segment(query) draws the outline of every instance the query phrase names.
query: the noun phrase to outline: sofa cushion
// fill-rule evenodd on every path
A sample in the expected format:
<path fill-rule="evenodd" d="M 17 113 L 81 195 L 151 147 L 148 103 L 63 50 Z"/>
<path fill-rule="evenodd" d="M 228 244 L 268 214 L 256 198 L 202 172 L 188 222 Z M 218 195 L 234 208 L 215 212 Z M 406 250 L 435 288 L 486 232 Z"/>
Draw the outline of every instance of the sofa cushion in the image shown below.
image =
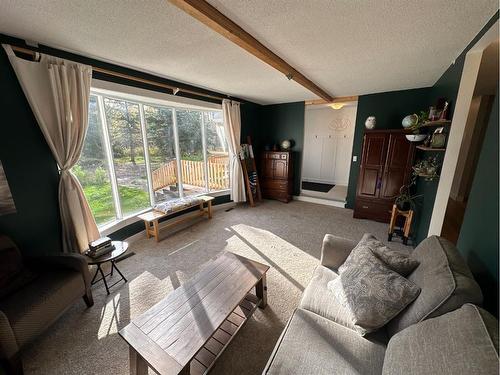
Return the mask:
<path fill-rule="evenodd" d="M 479 286 L 473 277 L 464 260 L 460 255 L 456 247 L 450 242 L 443 238 L 432 236 L 421 242 L 410 256 L 421 263 L 407 278 L 411 281 L 421 288 L 421 292 L 414 302 L 410 305 L 387 325 L 388 332 L 391 336 L 409 326 L 428 318 L 438 316 L 456 309 L 466 303 L 480 304 L 482 300 L 482 294 Z"/>
<path fill-rule="evenodd" d="M 483 310 L 471 304 L 466 304 L 459 309 L 441 316 L 424 321 L 407 328 L 392 337 L 388 345 L 383 367 L 383 375 L 439 374 L 444 375 L 466 374 L 470 375 L 491 374 L 498 374 L 498 347 L 494 344 L 498 335 L 498 322 L 489 314 Z"/>
<path fill-rule="evenodd" d="M 334 374 L 381 374 L 386 345 L 375 337 L 368 339 L 360 336 L 351 330 L 311 312 L 301 309 L 297 309 L 282 334 L 271 356 L 263 374 L 309 375 Z"/>
<path fill-rule="evenodd" d="M 349 263 L 348 267 L 343 269 L 339 276 L 328 283 L 328 287 L 333 293 L 338 302 L 347 310 L 348 317 L 354 325 L 357 332 L 362 335 L 379 329 L 398 314 L 421 293 L 419 287 L 399 274 L 391 270 L 368 249 L 367 249 Z"/>
<path fill-rule="evenodd" d="M 408 275 L 411 272 L 417 267 L 419 263 L 417 260 L 410 257 L 409 253 L 405 253 L 401 251 L 392 250 L 386 246 L 373 235 L 369 233 L 365 233 L 362 238 L 356 246 L 351 252 L 345 261 L 344 264 L 339 267 L 339 273 L 342 273 L 344 269 L 348 268 L 349 266 L 358 262 L 358 258 L 366 252 L 370 251 L 388 266 L 392 270 L 404 276 Z"/>
<path fill-rule="evenodd" d="M 328 289 L 327 284 L 331 281 L 338 277 L 338 274 L 326 267 L 319 265 L 314 271 L 312 279 L 305 289 L 298 307 L 315 313 L 321 316 L 336 322 L 355 331 L 355 328 L 349 317 L 348 311 L 336 300 L 332 292 Z"/>
<path fill-rule="evenodd" d="M 51 270 L 51 272 L 44 273 L 37 277 L 35 281 L 28 284 L 0 302 L 0 309 L 8 318 L 20 348 L 37 336 L 47 327 L 55 321 L 76 298 L 84 295 L 85 291 L 85 286 L 81 274 L 72 270 Z"/>

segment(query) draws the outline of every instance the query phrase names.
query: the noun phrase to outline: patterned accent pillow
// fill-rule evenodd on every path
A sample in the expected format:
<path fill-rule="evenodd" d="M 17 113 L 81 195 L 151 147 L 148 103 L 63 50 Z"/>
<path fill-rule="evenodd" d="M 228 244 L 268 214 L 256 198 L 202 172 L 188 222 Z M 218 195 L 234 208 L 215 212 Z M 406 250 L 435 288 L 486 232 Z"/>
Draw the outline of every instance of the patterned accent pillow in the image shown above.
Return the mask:
<path fill-rule="evenodd" d="M 419 264 L 420 262 L 410 257 L 410 255 L 400 251 L 393 250 L 386 246 L 370 233 L 366 233 L 355 248 L 351 252 L 351 253 L 344 263 L 339 269 L 340 274 L 343 270 L 349 267 L 349 265 L 356 261 L 359 256 L 368 249 L 378 258 L 384 262 L 390 269 L 404 276 L 409 275 Z"/>
<path fill-rule="evenodd" d="M 358 255 L 350 261 L 348 267 L 345 267 L 338 277 L 328 283 L 328 287 L 333 293 L 338 302 L 348 311 L 351 320 L 357 332 L 363 336 L 382 327 L 397 315 L 419 295 L 421 288 L 390 269 L 370 251 L 360 251 Z"/>

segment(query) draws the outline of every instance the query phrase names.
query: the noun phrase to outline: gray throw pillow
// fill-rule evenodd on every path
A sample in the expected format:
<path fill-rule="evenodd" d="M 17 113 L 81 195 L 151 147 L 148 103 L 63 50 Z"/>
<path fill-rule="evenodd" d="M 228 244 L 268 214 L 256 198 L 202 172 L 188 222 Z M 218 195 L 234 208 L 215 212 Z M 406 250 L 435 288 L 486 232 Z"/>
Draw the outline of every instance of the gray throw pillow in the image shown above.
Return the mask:
<path fill-rule="evenodd" d="M 358 255 L 349 261 L 349 266 L 344 268 L 338 277 L 328 283 L 328 287 L 333 293 L 338 302 L 349 312 L 349 317 L 358 333 L 363 336 L 382 327 L 397 315 L 419 295 L 421 289 L 416 285 L 390 269 L 370 251 L 360 251 Z"/>
<path fill-rule="evenodd" d="M 419 264 L 419 262 L 403 252 L 394 250 L 386 246 L 373 235 L 369 233 L 365 233 L 357 246 L 353 249 L 343 265 L 339 267 L 339 273 L 340 273 L 351 265 L 356 262 L 356 260 L 362 253 L 368 249 L 378 258 L 388 266 L 392 270 L 404 276 L 409 275 Z"/>

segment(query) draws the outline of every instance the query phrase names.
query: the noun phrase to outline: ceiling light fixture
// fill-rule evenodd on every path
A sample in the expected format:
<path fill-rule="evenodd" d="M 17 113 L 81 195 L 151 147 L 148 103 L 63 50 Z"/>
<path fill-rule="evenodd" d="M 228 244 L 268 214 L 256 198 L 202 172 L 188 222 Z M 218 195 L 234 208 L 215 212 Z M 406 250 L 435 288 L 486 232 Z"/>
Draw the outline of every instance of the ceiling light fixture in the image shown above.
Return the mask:
<path fill-rule="evenodd" d="M 344 107 L 345 105 L 345 103 L 333 103 L 329 105 L 332 109 L 338 110 Z"/>

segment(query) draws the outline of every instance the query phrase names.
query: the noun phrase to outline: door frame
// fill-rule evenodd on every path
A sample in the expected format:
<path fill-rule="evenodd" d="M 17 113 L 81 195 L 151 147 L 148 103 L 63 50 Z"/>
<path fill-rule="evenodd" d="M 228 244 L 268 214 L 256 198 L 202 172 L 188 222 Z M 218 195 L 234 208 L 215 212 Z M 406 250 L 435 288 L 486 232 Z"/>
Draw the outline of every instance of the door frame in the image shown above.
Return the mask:
<path fill-rule="evenodd" d="M 312 104 L 305 103 L 306 107 L 304 113 L 304 145 L 303 154 L 301 158 L 301 166 L 300 187 L 300 191 L 302 194 L 302 182 L 306 181 L 311 182 L 323 183 L 328 184 L 342 185 L 347 186 L 349 179 L 350 169 L 348 169 L 347 179 L 345 183 L 339 183 L 339 181 L 335 181 L 327 179 L 321 179 L 308 177 L 304 177 L 304 171 L 305 155 L 308 150 L 308 146 L 306 140 L 306 116 L 309 106 L 311 111 L 312 110 L 324 108 L 328 108 L 330 105 L 325 103 L 321 104 L 310 103 Z M 356 96 L 356 100 L 345 101 L 347 105 L 356 107 L 356 113 L 353 120 L 351 138 L 352 143 L 349 152 L 350 152 L 349 159 L 350 160 L 352 159 L 353 145 L 355 131 L 356 127 L 357 112 L 358 100 Z M 335 109 L 329 108 L 333 111 Z"/>

